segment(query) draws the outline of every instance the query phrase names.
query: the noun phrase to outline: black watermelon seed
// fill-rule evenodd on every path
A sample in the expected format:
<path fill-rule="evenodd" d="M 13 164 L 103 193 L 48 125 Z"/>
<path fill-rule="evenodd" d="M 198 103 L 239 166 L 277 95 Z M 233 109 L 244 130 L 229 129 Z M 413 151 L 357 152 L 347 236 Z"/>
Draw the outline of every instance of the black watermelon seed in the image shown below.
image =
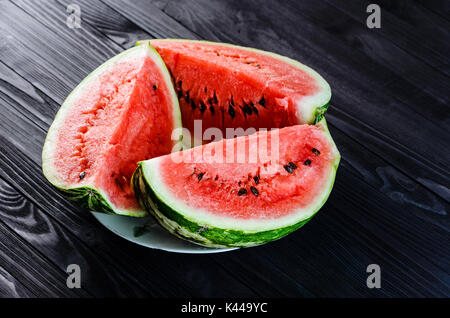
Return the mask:
<path fill-rule="evenodd" d="M 157 85 L 153 85 L 153 90 L 156 90 L 157 89 Z"/>
<path fill-rule="evenodd" d="M 245 188 L 241 188 L 238 192 L 238 196 L 242 196 L 247 194 L 247 190 Z"/>
<path fill-rule="evenodd" d="M 256 176 L 253 178 L 256 185 L 258 185 L 259 181 L 259 178 L 260 177 Z"/>
<path fill-rule="evenodd" d="M 235 111 L 233 107 L 229 106 L 228 112 L 233 119 L 235 116 Z"/>
<path fill-rule="evenodd" d="M 208 102 L 212 107 L 213 103 L 213 98 L 209 98 L 208 101 Z"/>
<path fill-rule="evenodd" d="M 289 166 L 294 170 L 298 167 L 292 162 L 289 162 Z"/>
<path fill-rule="evenodd" d="M 255 114 L 258 115 L 259 112 L 258 111 L 256 107 L 252 104 L 251 107 L 252 105 L 252 109 Z"/>
<path fill-rule="evenodd" d="M 248 104 L 245 104 L 243 108 L 244 115 L 245 114 L 251 115 L 252 114 L 252 110 Z"/>
<path fill-rule="evenodd" d="M 290 165 L 285 165 L 284 168 L 288 173 L 293 174 L 293 171 Z"/>
<path fill-rule="evenodd" d="M 313 154 L 317 156 L 320 155 L 320 151 L 315 148 L 312 148 L 312 152 L 315 153 Z"/>
<path fill-rule="evenodd" d="M 197 175 L 198 181 L 201 181 L 204 175 L 204 173 L 200 173 Z"/>
<path fill-rule="evenodd" d="M 86 173 L 84 170 L 83 172 L 82 172 L 79 174 L 79 178 L 82 179 L 85 177 Z"/>
<path fill-rule="evenodd" d="M 265 107 L 265 100 L 264 95 L 259 102 L 260 105 L 264 107 Z"/>
<path fill-rule="evenodd" d="M 213 106 L 210 106 L 209 109 L 212 115 L 216 114 L 215 113 L 215 110 Z"/>
<path fill-rule="evenodd" d="M 307 159 L 304 163 L 304 165 L 308 165 L 307 166 L 311 164 L 311 160 Z"/>
<path fill-rule="evenodd" d="M 233 96 L 231 96 L 230 104 L 233 106 L 235 106 L 233 98 Z"/>
<path fill-rule="evenodd" d="M 178 81 L 177 84 L 177 88 L 180 92 L 182 89 L 182 81 Z"/>
<path fill-rule="evenodd" d="M 183 96 L 183 94 L 181 90 L 178 90 L 177 93 L 179 99 L 181 99 Z"/>
<path fill-rule="evenodd" d="M 200 106 L 199 108 L 201 113 L 203 114 L 205 111 L 206 110 L 206 106 L 203 101 L 200 101 Z"/>
<path fill-rule="evenodd" d="M 214 179 L 216 182 L 219 178 L 219 176 L 217 174 Z"/>
<path fill-rule="evenodd" d="M 206 94 L 207 92 L 207 88 L 205 86 L 204 91 Z"/>
<path fill-rule="evenodd" d="M 252 193 L 256 196 L 260 195 L 259 194 L 259 193 L 256 187 L 252 186 L 251 185 L 250 189 Z"/>
<path fill-rule="evenodd" d="M 196 105 L 194 101 L 194 100 L 191 99 L 190 102 L 192 110 L 193 109 L 197 108 L 196 107 Z"/>
<path fill-rule="evenodd" d="M 187 103 L 189 103 L 190 100 L 189 91 L 186 92 L 185 101 Z"/>
<path fill-rule="evenodd" d="M 216 104 L 218 104 L 218 100 L 215 91 L 213 97 L 213 102 Z"/>

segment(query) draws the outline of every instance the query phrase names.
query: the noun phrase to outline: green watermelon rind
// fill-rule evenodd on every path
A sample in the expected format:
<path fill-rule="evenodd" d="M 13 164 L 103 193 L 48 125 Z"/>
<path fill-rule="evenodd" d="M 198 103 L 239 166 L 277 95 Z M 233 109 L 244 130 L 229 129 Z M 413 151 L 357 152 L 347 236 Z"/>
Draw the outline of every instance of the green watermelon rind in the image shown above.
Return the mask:
<path fill-rule="evenodd" d="M 324 119 L 329 106 L 329 102 L 324 105 L 315 109 L 314 115 L 315 121 L 314 119 L 314 124 L 317 124 L 323 120 L 321 119 Z"/>
<path fill-rule="evenodd" d="M 321 121 L 327 111 L 331 97 L 331 88 L 327 81 L 317 72 L 310 67 L 296 60 L 279 54 L 258 49 L 236 45 L 228 43 L 224 43 L 200 40 L 179 39 L 173 38 L 163 39 L 142 40 L 135 42 L 137 46 L 150 42 L 161 41 L 170 41 L 187 42 L 202 43 L 214 45 L 221 45 L 250 51 L 261 54 L 267 55 L 279 60 L 286 62 L 302 70 L 307 72 L 310 76 L 316 80 L 316 82 L 320 88 L 320 92 L 314 96 L 306 96 L 307 102 L 302 98 L 302 104 L 310 104 L 301 106 L 308 109 L 307 110 L 299 109 L 301 116 L 304 120 L 298 124 L 315 124 Z"/>
<path fill-rule="evenodd" d="M 53 157 L 55 140 L 58 130 L 62 129 L 62 124 L 66 114 L 71 108 L 71 103 L 76 97 L 90 82 L 95 76 L 111 67 L 131 54 L 140 51 L 135 46 L 113 57 L 105 62 L 85 77 L 67 97 L 58 111 L 45 139 L 42 154 L 42 166 L 43 174 L 51 184 L 65 195 L 70 200 L 75 202 L 82 207 L 92 211 L 110 214 L 117 214 L 138 217 L 143 217 L 149 214 L 143 209 L 136 210 L 116 208 L 113 203 L 109 200 L 106 193 L 92 185 L 74 186 L 61 182 L 57 176 L 56 171 L 53 165 Z M 181 112 L 179 111 L 178 100 L 172 85 L 170 75 L 165 64 L 157 51 L 148 43 L 147 50 L 163 72 L 169 90 L 171 94 L 174 107 L 173 119 L 177 127 L 182 127 L 181 120 Z"/>
<path fill-rule="evenodd" d="M 90 187 L 80 187 L 67 190 L 69 189 L 65 189 L 59 188 L 59 189 L 64 195 L 72 201 L 76 203 L 83 208 L 88 209 L 92 211 L 101 212 L 108 214 L 115 214 L 113 207 L 110 204 L 99 191 L 94 188 Z"/>
<path fill-rule="evenodd" d="M 324 189 L 327 193 L 320 202 L 317 202 L 313 208 L 313 213 L 307 217 L 299 220 L 293 224 L 278 228 L 260 231 L 248 231 L 217 227 L 188 218 L 165 202 L 152 188 L 147 176 L 144 172 L 143 166 L 144 162 L 140 162 L 137 169 L 132 178 L 131 184 L 139 203 L 150 213 L 151 213 L 162 226 L 171 233 L 182 239 L 186 240 L 199 245 L 216 248 L 237 247 L 246 247 L 255 246 L 279 239 L 291 233 L 306 224 L 321 208 L 327 200 L 333 187 L 336 174 L 340 160 L 340 156 L 335 147 L 337 154 L 329 178 L 328 188 Z M 326 121 L 322 120 L 318 125 L 322 127 L 333 144 L 335 146 L 327 128 Z"/>

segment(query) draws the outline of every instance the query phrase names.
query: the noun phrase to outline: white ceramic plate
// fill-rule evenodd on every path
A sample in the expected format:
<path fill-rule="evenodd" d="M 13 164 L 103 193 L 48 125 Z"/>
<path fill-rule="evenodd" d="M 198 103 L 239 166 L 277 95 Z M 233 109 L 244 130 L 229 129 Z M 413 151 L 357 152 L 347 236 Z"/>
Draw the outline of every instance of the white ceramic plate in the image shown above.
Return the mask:
<path fill-rule="evenodd" d="M 171 252 L 197 254 L 216 253 L 234 250 L 237 248 L 209 248 L 196 245 L 180 239 L 171 234 L 159 225 L 151 216 L 140 218 L 117 215 L 112 215 L 96 212 L 91 212 L 97 220 L 107 228 L 117 235 L 137 244 L 154 249 L 159 249 Z"/>

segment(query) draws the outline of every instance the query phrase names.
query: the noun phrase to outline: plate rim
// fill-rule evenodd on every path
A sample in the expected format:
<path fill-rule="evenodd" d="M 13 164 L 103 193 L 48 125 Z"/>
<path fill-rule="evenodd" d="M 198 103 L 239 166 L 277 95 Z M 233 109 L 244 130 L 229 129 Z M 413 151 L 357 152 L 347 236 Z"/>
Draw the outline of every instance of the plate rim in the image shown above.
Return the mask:
<path fill-rule="evenodd" d="M 172 248 L 164 248 L 160 246 L 153 246 L 137 240 L 135 240 L 131 237 L 119 232 L 115 229 L 108 225 L 102 220 L 100 216 L 108 215 L 102 212 L 90 211 L 90 212 L 94 217 L 97 221 L 110 231 L 116 235 L 124 239 L 133 243 L 147 248 L 169 252 L 173 253 L 186 254 L 212 254 L 228 252 L 240 249 L 239 247 L 229 248 L 212 248 L 194 244 L 190 242 L 186 242 L 193 245 L 193 247 L 198 247 L 198 250 L 194 249 L 185 249 L 187 250 Z M 130 216 L 116 215 L 111 214 L 107 216 L 118 217 L 128 217 Z M 182 241 L 182 240 L 174 235 L 170 234 L 174 239 Z M 161 228 L 165 231 L 169 232 L 161 227 L 158 222 L 155 221 L 157 226 Z"/>

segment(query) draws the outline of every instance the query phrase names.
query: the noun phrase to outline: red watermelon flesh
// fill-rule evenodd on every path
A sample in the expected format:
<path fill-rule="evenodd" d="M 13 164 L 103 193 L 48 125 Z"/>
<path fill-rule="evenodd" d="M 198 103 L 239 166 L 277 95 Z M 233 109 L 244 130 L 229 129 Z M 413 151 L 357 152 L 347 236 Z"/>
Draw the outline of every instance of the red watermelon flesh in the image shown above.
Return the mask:
<path fill-rule="evenodd" d="M 299 125 L 267 131 L 261 131 L 251 135 L 211 143 L 168 155 L 140 162 L 132 180 L 134 190 L 140 203 L 154 215 L 161 225 L 177 236 L 198 244 L 213 247 L 243 247 L 257 245 L 283 237 L 305 224 L 323 206 L 331 191 L 340 157 L 339 153 L 329 133 L 324 120 L 316 125 Z"/>
<path fill-rule="evenodd" d="M 185 150 L 183 154 L 183 162 L 175 163 L 172 155 L 165 156 L 159 163 L 163 181 L 173 195 L 195 209 L 203 209 L 215 214 L 241 219 L 256 219 L 279 218 L 285 216 L 299 208 L 309 205 L 323 189 L 334 166 L 337 155 L 334 146 L 319 127 L 310 125 L 288 127 L 271 133 L 259 132 L 255 134 Z M 222 155 L 226 157 L 229 149 L 233 149 L 229 158 L 235 158 L 228 163 L 223 160 L 213 160 L 215 156 Z M 259 150 L 267 148 L 267 156 Z M 272 154 L 280 159 L 271 160 Z M 204 158 L 211 158 L 209 162 L 204 162 Z"/>
<path fill-rule="evenodd" d="M 43 153 L 43 167 L 49 180 L 64 189 L 89 187 L 98 190 L 105 196 L 112 211 L 125 214 L 139 214 L 140 208 L 130 187 L 130 179 L 139 161 L 170 153 L 175 143 L 171 139 L 172 130 L 180 125 L 180 118 L 174 118 L 178 107 L 169 75 L 157 53 L 148 46 L 141 48 L 135 48 L 123 53 L 112 62 L 108 61 L 100 69 L 95 71 L 69 96 L 49 133 Z"/>
<path fill-rule="evenodd" d="M 178 95 L 184 126 L 193 131 L 194 119 L 202 119 L 203 131 L 211 127 L 219 127 L 226 137 L 226 128 L 277 128 L 306 123 L 314 123 L 317 115 L 322 115 L 326 108 L 331 95 L 330 88 L 323 78 L 311 69 L 298 62 L 276 54 L 232 45 L 200 41 L 174 40 L 157 40 L 150 41 L 160 54 L 171 73 Z"/>

